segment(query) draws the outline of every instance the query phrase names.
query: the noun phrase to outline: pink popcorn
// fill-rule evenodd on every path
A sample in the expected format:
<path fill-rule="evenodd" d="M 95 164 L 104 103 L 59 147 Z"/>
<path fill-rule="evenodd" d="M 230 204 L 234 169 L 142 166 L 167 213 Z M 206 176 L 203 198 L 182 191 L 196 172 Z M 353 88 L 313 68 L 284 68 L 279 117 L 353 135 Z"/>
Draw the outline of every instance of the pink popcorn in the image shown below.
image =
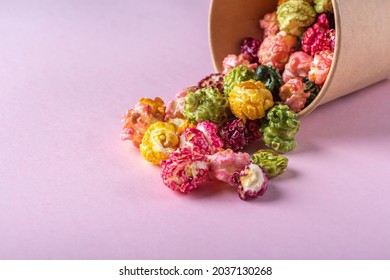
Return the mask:
<path fill-rule="evenodd" d="M 334 51 L 335 41 L 335 29 L 329 29 L 329 22 L 325 13 L 318 16 L 316 23 L 312 27 L 308 28 L 303 37 L 301 43 L 303 51 L 311 55 L 313 55 L 321 51 L 326 50 L 330 50 Z"/>
<path fill-rule="evenodd" d="M 212 154 L 223 148 L 224 144 L 224 142 L 218 134 L 218 127 L 216 124 L 206 121 L 202 122 L 201 122 L 196 125 L 196 129 L 200 130 L 204 135 L 209 144 L 210 149 Z"/>
<path fill-rule="evenodd" d="M 191 127 L 186 129 L 180 136 L 180 147 L 190 147 L 200 153 L 207 155 L 213 154 L 217 152 L 218 150 L 222 149 L 224 143 L 222 139 L 218 136 L 217 131 L 218 133 L 218 126 L 210 122 L 202 122 L 197 124 L 196 128 Z"/>
<path fill-rule="evenodd" d="M 207 179 L 209 168 L 209 161 L 205 155 L 196 152 L 188 147 L 180 148 L 172 153 L 167 160 L 161 162 L 161 175 L 164 184 L 172 190 L 188 193 L 195 189 L 203 182 Z"/>
<path fill-rule="evenodd" d="M 223 80 L 224 82 L 224 75 L 221 73 L 214 73 L 216 74 L 211 74 L 207 76 L 198 82 L 198 87 L 201 88 L 209 88 L 218 89 L 220 93 L 224 94 Z"/>
<path fill-rule="evenodd" d="M 293 49 L 296 46 L 297 40 L 295 36 L 289 35 L 281 31 L 275 35 L 271 35 L 265 38 L 263 42 L 260 47 L 258 54 L 259 59 L 259 63 L 263 65 L 269 65 L 274 67 L 280 71 L 283 71 L 285 64 L 286 64 Z"/>
<path fill-rule="evenodd" d="M 264 39 L 269 36 L 277 34 L 279 31 L 278 23 L 277 19 L 277 15 L 276 10 L 275 12 L 266 14 L 262 20 L 261 18 L 259 22 L 260 28 L 264 29 L 263 30 L 263 35 Z"/>
<path fill-rule="evenodd" d="M 299 77 L 304 78 L 308 76 L 308 73 L 310 69 L 313 58 L 308 54 L 304 52 L 298 51 L 300 52 L 295 52 L 291 54 L 287 63 L 285 66 L 285 69 L 282 76 L 285 83 L 292 78 Z"/>
<path fill-rule="evenodd" d="M 249 55 L 251 58 L 251 62 L 254 63 L 258 61 L 258 59 L 257 54 L 261 44 L 261 41 L 256 39 L 250 38 L 245 38 L 241 44 L 240 49 L 240 53 L 244 53 Z"/>
<path fill-rule="evenodd" d="M 304 107 L 306 103 L 307 99 L 310 95 L 310 92 L 305 92 L 305 85 L 300 78 L 292 78 L 280 88 L 279 95 L 279 96 L 291 110 L 297 113 L 301 111 Z"/>
<path fill-rule="evenodd" d="M 245 125 L 244 121 L 241 119 L 235 119 L 235 120 L 225 123 L 220 129 L 219 133 L 221 137 L 224 141 L 224 148 L 229 149 L 233 149 L 231 150 L 236 151 L 244 148 L 248 145 L 250 140 L 249 141 L 250 136 L 247 128 Z"/>
<path fill-rule="evenodd" d="M 258 65 L 257 63 L 251 63 L 251 58 L 250 54 L 242 53 L 238 55 L 238 56 L 234 54 L 230 54 L 225 57 L 223 61 L 223 74 L 225 75 L 227 74 L 234 68 L 241 65 L 244 65 L 251 69 L 256 70 L 256 69 Z"/>
<path fill-rule="evenodd" d="M 176 99 L 168 102 L 165 113 L 166 119 L 180 118 L 184 118 L 183 113 L 184 109 L 185 97 L 186 96 L 188 92 L 194 92 L 199 88 L 194 86 L 192 87 L 185 88 L 178 92 L 175 97 Z"/>
<path fill-rule="evenodd" d="M 325 50 L 320 52 L 315 55 L 309 72 L 308 77 L 311 82 L 313 82 L 318 85 L 323 85 L 325 82 L 331 67 L 332 62 L 334 53 L 329 50 Z"/>
<path fill-rule="evenodd" d="M 254 164 L 248 164 L 239 174 L 239 181 L 238 191 L 239 197 L 243 200 L 253 199 L 258 196 L 262 196 L 267 189 L 268 179 L 265 172 L 258 165 Z"/>
<path fill-rule="evenodd" d="M 237 186 L 237 182 L 235 174 L 239 173 L 242 169 L 250 163 L 250 155 L 246 153 L 235 153 L 229 149 L 222 151 L 218 152 L 213 155 L 209 156 L 208 158 L 210 162 L 210 174 L 212 178 L 215 178 L 221 181 L 228 183 L 233 186 Z"/>

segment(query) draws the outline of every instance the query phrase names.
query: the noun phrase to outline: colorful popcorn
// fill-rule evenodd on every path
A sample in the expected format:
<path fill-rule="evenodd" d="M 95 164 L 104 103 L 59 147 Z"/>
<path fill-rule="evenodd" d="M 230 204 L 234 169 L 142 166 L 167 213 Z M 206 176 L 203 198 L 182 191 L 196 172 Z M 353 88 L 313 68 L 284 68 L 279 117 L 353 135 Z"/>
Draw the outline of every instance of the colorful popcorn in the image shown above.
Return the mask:
<path fill-rule="evenodd" d="M 308 76 L 308 73 L 310 69 L 313 58 L 308 54 L 304 52 L 300 51 L 296 52 L 295 52 L 290 55 L 289 60 L 285 66 L 285 69 L 282 76 L 283 80 L 286 84 L 291 78 L 299 77 L 304 78 Z"/>
<path fill-rule="evenodd" d="M 261 120 L 257 119 L 258 120 L 247 120 L 246 124 L 245 124 L 249 134 L 249 138 L 248 136 L 249 142 L 251 142 L 257 140 L 261 138 L 260 127 L 261 129 Z"/>
<path fill-rule="evenodd" d="M 266 89 L 263 83 L 250 80 L 236 85 L 230 93 L 229 96 L 229 102 L 232 113 L 238 118 L 241 118 L 245 123 L 247 119 L 253 120 L 263 118 L 265 115 L 266 111 L 274 105 L 272 94 L 269 90 Z"/>
<path fill-rule="evenodd" d="M 296 36 L 288 35 L 284 32 L 280 32 L 275 35 L 271 35 L 265 38 L 261 45 L 258 53 L 259 63 L 263 65 L 269 65 L 274 67 L 280 71 L 283 71 L 284 67 L 288 60 L 289 56 L 292 52 L 297 43 Z"/>
<path fill-rule="evenodd" d="M 262 168 L 255 164 L 248 164 L 240 173 L 238 183 L 239 183 L 238 190 L 239 197 L 243 200 L 253 199 L 258 196 L 262 196 L 267 189 L 268 181 L 266 174 L 262 169 Z"/>
<path fill-rule="evenodd" d="M 296 113 L 300 112 L 304 107 L 306 103 L 307 99 L 310 95 L 310 93 L 305 91 L 305 85 L 300 78 L 292 78 L 280 88 L 280 91 L 279 96 L 280 98 L 290 109 L 291 110 Z"/>
<path fill-rule="evenodd" d="M 195 127 L 195 125 L 188 121 L 188 120 L 180 118 L 174 118 L 172 119 L 167 119 L 166 123 L 167 122 L 175 126 L 177 136 L 178 135 L 179 135 L 189 127 Z"/>
<path fill-rule="evenodd" d="M 329 22 L 326 14 L 322 14 L 318 16 L 316 23 L 312 27 L 308 28 L 304 35 L 302 39 L 301 46 L 302 44 L 302 50 L 310 55 L 314 55 L 321 51 L 326 50 L 334 50 L 335 42 L 335 30 L 329 28 Z"/>
<path fill-rule="evenodd" d="M 257 54 L 261 44 L 261 42 L 262 41 L 251 38 L 247 38 L 245 39 L 244 39 L 240 47 L 240 50 L 241 54 L 247 54 L 251 58 L 250 62 L 252 63 L 256 63 L 257 66 L 258 59 Z"/>
<path fill-rule="evenodd" d="M 317 96 L 321 89 L 321 87 L 312 82 L 310 82 L 308 78 L 306 78 L 302 81 L 305 83 L 305 92 L 307 92 L 310 94 L 308 98 L 307 99 L 306 106 L 313 102 L 313 101 Z"/>
<path fill-rule="evenodd" d="M 317 15 L 314 9 L 311 4 L 303 0 L 291 0 L 278 6 L 277 11 L 277 18 L 279 25 L 280 30 L 287 32 L 289 34 L 296 36 L 301 36 L 307 27 L 313 24 L 315 20 Z"/>
<path fill-rule="evenodd" d="M 246 166 L 250 163 L 250 155 L 246 153 L 240 153 L 242 152 L 234 153 L 232 150 L 228 149 L 216 153 L 208 157 L 210 164 L 210 173 L 211 177 L 215 178 L 221 181 L 228 183 L 233 186 L 237 186 L 237 181 L 235 178 L 235 174 L 239 172 Z"/>
<path fill-rule="evenodd" d="M 317 13 L 333 13 L 333 9 L 332 0 L 314 0 L 315 5 L 314 8 Z"/>
<path fill-rule="evenodd" d="M 279 89 L 283 82 L 278 70 L 272 66 L 270 66 L 260 65 L 256 70 L 254 80 L 262 82 L 268 90 L 272 92 L 275 101 L 275 97 L 277 99 Z"/>
<path fill-rule="evenodd" d="M 253 70 L 257 69 L 258 64 L 256 62 L 252 63 L 252 59 L 251 55 L 244 53 L 242 53 L 238 55 L 232 54 L 227 55 L 223 61 L 223 70 L 222 74 L 226 75 L 230 73 L 232 69 L 238 66 L 243 65 Z"/>
<path fill-rule="evenodd" d="M 240 150 L 244 148 L 249 144 L 250 140 L 250 135 L 248 130 L 243 120 L 241 119 L 236 119 L 226 123 L 220 128 L 219 134 L 224 142 L 224 148 L 228 149 L 232 149 L 234 151 Z"/>
<path fill-rule="evenodd" d="M 265 15 L 259 22 L 260 28 L 264 29 L 263 30 L 263 37 L 264 39 L 269 36 L 271 35 L 275 35 L 279 32 L 279 28 L 277 18 L 277 14 L 276 12 L 272 12 L 272 13 L 265 14 Z"/>
<path fill-rule="evenodd" d="M 263 170 L 266 174 L 269 179 L 276 177 L 279 175 L 283 174 L 287 168 L 288 164 L 288 159 L 282 156 L 277 154 L 275 151 L 271 150 L 258 150 L 257 152 L 252 155 L 251 159 L 252 163 L 259 165 Z"/>
<path fill-rule="evenodd" d="M 263 134 L 263 140 L 266 145 L 271 148 L 278 152 L 282 153 L 286 153 L 292 150 L 296 147 L 296 142 L 294 138 L 295 135 L 299 130 L 300 123 L 295 112 L 289 110 L 288 105 L 278 104 L 273 107 L 267 114 L 267 121 L 263 125 L 261 129 Z"/>
<path fill-rule="evenodd" d="M 325 50 L 320 52 L 315 55 L 308 75 L 309 81 L 313 82 L 318 85 L 323 85 L 325 82 L 330 70 L 332 64 L 333 58 L 333 52 L 329 50 Z"/>
<path fill-rule="evenodd" d="M 224 76 L 222 73 L 214 73 L 216 74 L 211 74 L 207 76 L 200 81 L 198 83 L 198 87 L 201 88 L 211 88 L 216 89 L 221 93 L 223 94 L 224 92 L 223 82 Z M 184 101 L 183 103 L 183 108 L 184 106 Z"/>
<path fill-rule="evenodd" d="M 165 108 L 163 100 L 157 97 L 153 100 L 151 99 L 141 98 L 134 108 L 127 111 L 127 112 L 122 118 L 123 126 L 123 130 L 121 136 L 121 140 L 128 140 L 132 141 L 134 146 L 139 147 L 145 132 L 150 125 L 156 122 L 163 121 L 165 116 Z"/>
<path fill-rule="evenodd" d="M 209 162 L 206 156 L 196 152 L 188 147 L 178 149 L 171 154 L 167 160 L 161 162 L 161 176 L 165 185 L 171 189 L 177 191 L 184 193 L 188 193 L 195 189 L 206 180 L 209 170 Z"/>
<path fill-rule="evenodd" d="M 156 122 L 149 126 L 144 135 L 140 146 L 140 150 L 142 155 L 146 160 L 155 164 L 160 164 L 160 162 L 168 158 L 170 154 L 179 146 L 179 138 L 176 133 L 176 129 L 174 125 L 164 122 Z"/>
<path fill-rule="evenodd" d="M 188 92 L 194 92 L 199 88 L 197 87 L 189 87 L 180 91 L 175 95 L 176 99 L 169 102 L 166 108 L 165 115 L 166 119 L 183 118 L 185 118 L 183 114 L 184 110 L 185 96 L 186 96 Z"/>
<path fill-rule="evenodd" d="M 224 142 L 218 134 L 218 127 L 216 124 L 206 121 L 199 123 L 196 126 L 197 129 L 201 131 L 204 135 L 209 144 L 211 152 L 212 153 L 214 153 L 223 148 L 224 144 Z"/>
<path fill-rule="evenodd" d="M 190 147 L 192 150 L 202 154 L 207 155 L 213 154 L 213 153 L 209 144 L 203 132 L 195 128 L 191 127 L 185 130 L 180 136 L 180 147 Z"/>
<path fill-rule="evenodd" d="M 203 88 L 194 92 L 190 92 L 185 96 L 184 114 L 185 118 L 191 122 L 196 123 L 204 121 L 209 121 L 219 125 L 224 123 L 227 119 L 230 112 L 229 107 L 228 101 L 217 89 L 207 88 Z"/>
<path fill-rule="evenodd" d="M 244 65 L 240 65 L 232 69 L 232 71 L 224 77 L 224 92 L 225 96 L 229 96 L 230 92 L 233 88 L 236 85 L 242 82 L 247 81 L 251 79 L 253 79 L 255 73 L 254 70 Z"/>

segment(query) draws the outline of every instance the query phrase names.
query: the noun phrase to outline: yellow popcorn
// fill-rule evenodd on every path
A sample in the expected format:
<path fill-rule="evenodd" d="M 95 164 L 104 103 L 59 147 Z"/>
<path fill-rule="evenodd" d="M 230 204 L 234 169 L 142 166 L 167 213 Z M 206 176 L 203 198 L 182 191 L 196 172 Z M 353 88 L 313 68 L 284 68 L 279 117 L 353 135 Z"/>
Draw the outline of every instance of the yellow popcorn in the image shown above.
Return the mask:
<path fill-rule="evenodd" d="M 162 160 L 166 160 L 169 156 L 179 145 L 179 138 L 176 133 L 176 127 L 172 124 L 164 122 L 156 122 L 149 126 L 143 137 L 142 142 L 140 146 L 140 150 L 142 155 L 146 160 L 155 164 L 159 164 Z"/>
<path fill-rule="evenodd" d="M 245 123 L 247 119 L 253 120 L 263 118 L 265 115 L 267 110 L 274 105 L 272 94 L 269 90 L 267 90 L 262 82 L 255 82 L 254 80 L 250 80 L 238 84 L 233 88 L 229 95 L 229 102 L 232 113 L 238 118 L 242 118 Z"/>
<path fill-rule="evenodd" d="M 154 99 L 145 98 L 141 98 L 139 101 L 139 103 L 151 106 L 152 109 L 152 113 L 153 111 L 155 115 L 160 115 L 163 119 L 165 115 L 165 109 L 164 102 L 161 98 L 157 97 L 153 100 Z"/>

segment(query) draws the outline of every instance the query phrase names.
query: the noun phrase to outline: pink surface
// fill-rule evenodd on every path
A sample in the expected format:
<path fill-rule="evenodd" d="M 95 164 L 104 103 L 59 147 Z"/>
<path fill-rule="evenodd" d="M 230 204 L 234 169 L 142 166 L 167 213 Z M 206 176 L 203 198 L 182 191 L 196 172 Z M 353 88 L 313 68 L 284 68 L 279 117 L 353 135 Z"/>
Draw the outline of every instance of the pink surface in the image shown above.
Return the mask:
<path fill-rule="evenodd" d="M 149 0 L 131 1 L 90 0 L 86 1 L 26 1 L 2 0 L 0 12 L 0 162 L 0 259 L 194 259 L 390 259 L 390 184 L 389 163 L 390 123 L 390 84 L 388 80 L 319 108 L 302 121 L 297 149 L 288 155 L 290 166 L 286 174 L 271 181 L 268 192 L 262 198 L 248 202 L 240 201 L 235 191 L 224 185 L 204 185 L 197 191 L 188 195 L 177 194 L 162 185 L 158 169 L 143 160 L 135 148 L 119 139 L 121 129 L 120 116 L 141 97 L 161 96 L 167 102 L 179 89 L 193 84 L 213 70 L 208 48 L 207 27 L 208 1 Z M 363 69 L 356 69 L 358 77 Z"/>

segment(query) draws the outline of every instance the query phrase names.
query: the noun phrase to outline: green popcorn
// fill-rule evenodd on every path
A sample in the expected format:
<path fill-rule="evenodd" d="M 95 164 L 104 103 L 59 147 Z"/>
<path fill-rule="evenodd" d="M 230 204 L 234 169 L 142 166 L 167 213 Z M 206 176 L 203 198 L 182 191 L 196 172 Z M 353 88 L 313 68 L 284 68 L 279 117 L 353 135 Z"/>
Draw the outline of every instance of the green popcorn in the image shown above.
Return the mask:
<path fill-rule="evenodd" d="M 302 81 L 305 83 L 305 92 L 310 92 L 310 96 L 307 99 L 305 106 L 307 107 L 317 96 L 321 89 L 321 87 L 314 83 L 308 80 L 310 79 L 306 78 Z"/>
<path fill-rule="evenodd" d="M 186 119 L 193 123 L 196 123 L 204 121 L 209 121 L 214 123 L 220 125 L 226 122 L 231 113 L 230 112 L 228 100 L 216 89 L 208 88 L 203 88 L 194 92 L 190 92 L 186 95 L 185 99 L 184 110 L 183 114 Z"/>
<path fill-rule="evenodd" d="M 286 153 L 292 150 L 296 147 L 296 142 L 294 138 L 295 135 L 299 130 L 300 123 L 296 113 L 290 110 L 288 106 L 282 104 L 278 104 L 271 109 L 267 114 L 266 121 L 262 126 L 261 131 L 263 134 L 263 140 L 266 145 L 281 153 Z"/>
<path fill-rule="evenodd" d="M 279 93 L 279 88 L 283 85 L 283 81 L 281 75 L 280 75 L 278 70 L 272 66 L 270 66 L 260 65 L 256 70 L 254 78 L 254 80 L 259 81 L 261 81 L 270 92 L 271 90 L 274 100 L 274 101 L 280 99 L 278 95 Z"/>
<path fill-rule="evenodd" d="M 287 158 L 277 154 L 277 153 L 271 150 L 258 150 L 257 152 L 252 155 L 251 159 L 252 163 L 259 165 L 266 173 L 268 178 L 273 178 L 284 173 L 287 168 L 288 164 L 288 160 Z"/>
<path fill-rule="evenodd" d="M 251 69 L 244 65 L 240 65 L 232 69 L 224 78 L 224 92 L 227 97 L 234 86 L 242 82 L 247 81 L 254 78 L 255 72 Z"/>
<path fill-rule="evenodd" d="M 315 4 L 314 8 L 317 13 L 333 13 L 333 11 L 332 0 L 314 0 L 314 4 Z"/>
<path fill-rule="evenodd" d="M 291 0 L 278 6 L 277 11 L 277 19 L 279 24 L 280 30 L 296 36 L 301 36 L 304 32 L 306 27 L 311 26 L 315 21 L 317 15 L 313 7 L 309 3 L 304 0 Z"/>

